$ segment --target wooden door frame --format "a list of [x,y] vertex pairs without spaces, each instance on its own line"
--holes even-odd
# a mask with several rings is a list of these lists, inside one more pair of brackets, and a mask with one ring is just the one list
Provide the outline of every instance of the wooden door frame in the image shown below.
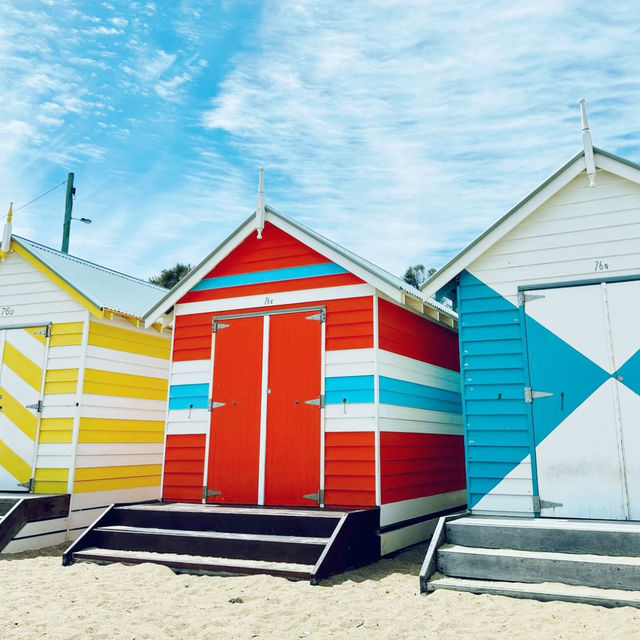
[[[260,311],[239,313],[224,313],[211,315],[212,331],[208,403],[210,413],[213,393],[213,379],[215,364],[215,354],[216,332],[212,330],[217,321],[256,317],[263,317],[262,375],[260,397],[261,401],[260,412],[260,443],[258,467],[258,499],[256,505],[264,506],[264,495],[265,479],[267,403],[266,402],[269,367],[269,332],[270,316],[310,312],[320,312],[324,315],[321,324],[320,392],[321,397],[325,397],[326,345],[326,305],[309,306],[273,310],[265,309]],[[321,402],[320,409],[320,436],[319,449],[320,455],[319,484],[320,496],[319,507],[324,507],[324,497],[325,479],[324,474],[325,452],[325,408]],[[203,486],[205,490],[202,500],[202,504],[207,504],[206,490],[208,486],[210,457],[210,447],[212,427],[211,415],[205,439],[205,451],[203,475]]]

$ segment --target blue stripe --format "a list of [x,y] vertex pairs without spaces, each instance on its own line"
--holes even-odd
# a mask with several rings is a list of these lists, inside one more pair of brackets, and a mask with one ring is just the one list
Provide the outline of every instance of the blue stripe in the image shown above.
[[193,408],[204,409],[208,409],[208,401],[209,385],[206,383],[202,384],[196,384],[174,385],[170,385],[169,402],[169,409],[188,409]]
[[460,393],[434,387],[386,377],[380,376],[380,403],[423,409],[455,413],[461,413],[462,407]]
[[298,279],[347,273],[346,269],[334,263],[326,263],[279,269],[262,271],[210,278],[204,279],[192,288],[193,291],[207,290],[238,286],[284,281]]
[[325,404],[341,404],[346,400],[347,403],[374,403],[374,376],[359,376],[329,377],[325,378]]

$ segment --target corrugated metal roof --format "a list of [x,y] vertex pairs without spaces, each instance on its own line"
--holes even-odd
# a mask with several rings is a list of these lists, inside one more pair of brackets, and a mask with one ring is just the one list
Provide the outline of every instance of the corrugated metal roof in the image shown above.
[[67,254],[16,235],[11,238],[59,276],[97,307],[111,310],[140,318],[167,293],[167,289]]

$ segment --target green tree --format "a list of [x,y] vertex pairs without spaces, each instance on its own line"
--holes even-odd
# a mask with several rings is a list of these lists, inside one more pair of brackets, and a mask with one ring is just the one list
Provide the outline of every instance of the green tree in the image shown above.
[[160,275],[149,278],[149,282],[170,289],[174,287],[179,282],[189,273],[192,268],[192,266],[188,264],[183,264],[178,262],[175,266],[161,271]]
[[420,264],[409,267],[406,271],[403,277],[404,281],[416,288],[419,289],[424,282],[432,275],[436,272],[435,268],[426,269],[424,265]]

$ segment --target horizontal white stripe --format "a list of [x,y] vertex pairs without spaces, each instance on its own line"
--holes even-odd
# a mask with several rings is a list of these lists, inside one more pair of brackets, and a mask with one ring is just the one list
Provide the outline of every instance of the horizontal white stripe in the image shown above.
[[[83,398],[81,415],[84,417],[92,416],[97,417],[103,417],[99,415],[94,415],[95,410],[114,409],[135,409],[151,411],[160,411],[164,415],[166,408],[166,400],[162,400],[113,396],[90,394],[84,394]],[[121,415],[116,417],[122,417]]]
[[51,532],[58,532],[62,530],[66,531],[67,525],[67,517],[59,517],[50,519],[42,520],[35,522],[29,522],[23,526],[15,536],[16,540],[30,536],[34,536]]
[[35,364],[41,368],[44,363],[45,345],[40,342],[24,329],[16,329],[12,330],[7,330],[6,340],[25,356]]
[[325,420],[325,432],[371,432],[375,431],[375,418],[329,418]]
[[[71,443],[40,443],[38,446],[38,458],[41,456],[66,456],[70,455],[72,451],[72,447]],[[38,467],[39,463],[35,466]]]
[[60,531],[62,532],[45,535],[25,538],[17,540],[15,539],[8,543],[8,545],[2,550],[1,554],[10,553],[17,553],[25,551],[35,550],[50,546],[61,544],[66,541],[66,531]]
[[351,285],[295,291],[273,293],[216,300],[176,304],[175,309],[176,315],[185,315],[210,312],[230,312],[242,309],[264,307],[266,297],[271,300],[269,306],[300,304],[310,304],[318,301],[373,296],[374,289],[371,285],[363,284]]
[[[370,359],[361,359],[345,360],[337,362],[332,362],[333,358],[329,358],[328,355],[336,352],[328,351],[326,360],[325,373],[326,377],[356,376],[363,375],[374,375],[374,369],[373,354]],[[357,351],[371,352],[372,350],[366,349],[361,350],[348,350],[355,356]]]
[[421,422],[432,422],[457,426],[462,425],[462,419],[461,414],[443,412],[386,404],[380,404],[379,409],[379,414],[380,418],[386,418],[394,420],[407,420]]
[[172,361],[171,370],[172,375],[187,374],[208,374],[210,370],[210,359],[201,359],[203,360],[183,361]]
[[[460,414],[453,414],[424,410],[416,410],[428,415],[424,419],[420,420],[405,419],[394,417],[381,417],[379,420],[380,430],[386,432],[426,433],[459,435],[463,435],[462,420]],[[452,420],[444,419],[442,421],[441,416],[447,418],[451,417]],[[390,405],[380,405],[388,407]],[[428,417],[430,413],[433,417]],[[398,407],[392,407],[394,410]]]
[[346,405],[341,404],[330,404],[325,406],[325,418],[345,418],[349,417],[356,418],[368,418],[375,419],[375,405],[372,403],[346,403]]
[[101,491],[71,494],[71,510],[83,509],[92,507],[107,506],[116,503],[133,502],[149,500],[155,500],[160,498],[160,485],[127,489]]
[[75,414],[75,402],[74,404],[59,406],[51,406],[43,405],[42,417],[43,419],[60,418],[73,418]]
[[36,468],[43,469],[69,469],[71,466],[72,455],[65,455],[59,456],[55,455],[49,456],[50,455],[42,456],[39,453],[37,460]]
[[[75,407],[79,396],[74,393],[72,394],[49,394],[45,395],[43,405],[43,410],[42,417],[57,417],[57,412],[63,411],[71,407]],[[61,417],[65,417],[63,413]]]
[[450,492],[423,497],[386,504],[383,504],[380,508],[380,526],[386,526],[398,522],[461,506],[466,503],[466,490],[459,490]]
[[[71,529],[86,528],[93,523],[103,514],[107,507],[105,506],[96,507],[96,508],[70,512],[70,519],[69,528]],[[77,534],[80,535],[81,531]]]
[[50,346],[48,360],[53,360],[75,358],[80,359],[82,352],[81,345],[65,345],[61,346]]
[[[31,466],[34,447],[34,442],[6,417],[6,415],[0,413],[0,439],[21,458]],[[2,465],[2,460],[0,460],[0,465]]]
[[418,384],[436,387],[459,393],[461,389],[460,377],[459,373],[431,364],[389,352],[380,349],[378,370],[380,375]]
[[79,369],[81,360],[78,356],[71,354],[70,355],[53,357],[49,356],[47,364],[47,369],[50,370]]
[[163,443],[78,443],[77,448],[77,456],[112,455],[150,454],[162,454],[164,448]]
[[162,464],[162,454],[155,453],[151,454],[143,454],[132,452],[127,455],[90,455],[76,456],[76,468],[88,468],[139,465],[158,465]]
[[348,349],[327,351],[325,355],[326,363],[332,365],[356,363],[373,363],[374,359],[374,349],[370,348],[364,348],[362,349]]
[[167,435],[187,435],[206,434],[209,432],[210,424],[208,421],[190,421],[186,422],[168,422],[166,431]]
[[388,532],[380,534],[381,555],[386,555],[415,544],[425,540],[431,537],[437,525],[438,518],[434,518]]
[[170,385],[203,384],[209,384],[211,375],[210,370],[205,372],[191,373],[172,373],[170,380]]
[[85,367],[89,369],[94,369],[160,378],[168,378],[169,368],[169,361],[165,359],[94,346],[88,344]]

